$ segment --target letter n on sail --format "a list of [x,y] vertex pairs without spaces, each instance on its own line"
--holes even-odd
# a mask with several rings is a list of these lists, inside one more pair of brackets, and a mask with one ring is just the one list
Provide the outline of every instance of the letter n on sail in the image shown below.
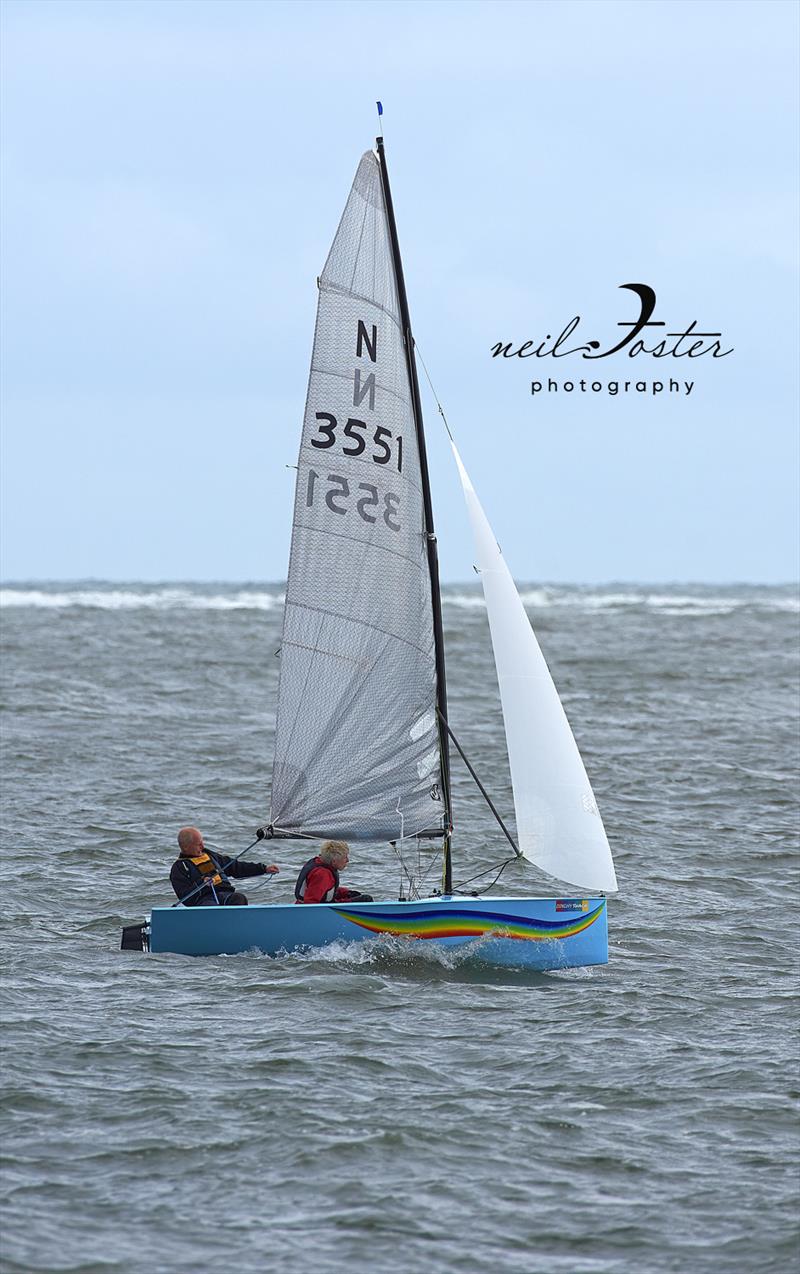
[[365,345],[369,357],[374,364],[377,360],[377,328],[376,324],[372,324],[371,329],[371,335],[368,334],[366,324],[359,318],[357,328],[356,357],[362,357],[362,350]]

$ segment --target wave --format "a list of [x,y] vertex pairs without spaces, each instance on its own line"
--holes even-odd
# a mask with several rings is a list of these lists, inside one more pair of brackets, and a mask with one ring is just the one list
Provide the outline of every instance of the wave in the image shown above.
[[[483,949],[492,942],[492,934],[487,934],[455,947],[433,942],[420,942],[393,935],[383,934],[356,941],[339,940],[322,947],[301,951],[283,952],[276,959],[285,961],[284,968],[326,965],[346,975],[357,970],[360,974],[397,975],[428,982],[432,974],[438,979],[476,984],[546,986],[552,981],[561,979],[566,974],[595,976],[591,969],[544,971],[520,968],[516,969],[494,964],[483,957]],[[263,957],[261,952],[251,951],[241,954],[251,959],[261,957],[274,962],[276,957]]]
[[0,590],[0,608],[19,607],[60,609],[73,607],[112,610],[150,609],[157,610],[271,610],[284,605],[284,592],[271,593],[242,590],[234,592],[201,593],[185,588],[164,588],[148,590],[87,588],[56,591],[5,587]]
[[[282,587],[258,588],[219,586],[211,590],[195,586],[127,586],[33,587],[7,585],[0,589],[0,608],[136,610],[187,610],[214,611],[237,610],[269,611],[281,608],[286,597]],[[522,603],[532,611],[554,608],[568,608],[586,611],[642,609],[668,615],[692,617],[729,614],[745,607],[788,613],[800,613],[800,598],[785,588],[753,587],[752,591],[683,593],[619,587],[588,589],[576,586],[527,586],[522,583],[519,587]],[[444,607],[465,610],[485,609],[485,602],[481,590],[445,585],[442,598]]]
[[[755,608],[800,614],[800,597],[787,595],[785,590],[755,590],[749,594],[719,594],[699,592],[695,594],[657,593],[644,590],[640,591],[597,590],[590,592],[580,588],[562,588],[550,587],[528,588],[518,584],[520,598],[526,607],[532,610],[552,608],[572,608],[586,611],[621,610],[640,608],[672,615],[699,616],[727,614],[743,608]],[[445,589],[443,593],[443,605],[469,609],[486,607],[481,592],[450,593]]]

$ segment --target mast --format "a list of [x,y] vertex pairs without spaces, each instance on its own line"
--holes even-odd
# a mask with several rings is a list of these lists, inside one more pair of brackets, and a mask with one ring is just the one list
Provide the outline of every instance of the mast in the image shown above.
[[398,297],[411,394],[411,402],[419,452],[423,497],[427,554],[430,576],[434,634],[442,784],[445,807],[446,829],[443,847],[443,893],[450,894],[452,890],[451,838],[452,826],[449,738],[441,723],[448,720],[445,663],[437,546],[434,524],[419,386],[405,284],[383,141],[380,135],[376,141]]

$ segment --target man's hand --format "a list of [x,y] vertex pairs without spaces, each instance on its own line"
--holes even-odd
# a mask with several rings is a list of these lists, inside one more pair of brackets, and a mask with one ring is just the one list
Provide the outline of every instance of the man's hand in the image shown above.
[[277,874],[280,869],[278,866],[273,864],[274,865],[265,865],[265,874]]

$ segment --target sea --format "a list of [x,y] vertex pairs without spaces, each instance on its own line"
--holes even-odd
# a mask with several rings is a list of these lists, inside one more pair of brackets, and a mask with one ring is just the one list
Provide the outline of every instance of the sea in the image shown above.
[[[14,582],[2,588],[3,924],[2,1268],[5,1274],[197,1274],[201,1271],[432,1274],[782,1274],[800,1268],[798,1118],[798,596],[795,587],[614,584],[598,588],[524,584],[522,594],[584,757],[615,857],[621,892],[609,902],[610,962],[604,967],[541,974],[491,968],[430,944],[378,939],[278,958],[255,954],[203,959],[120,951],[120,929],[172,900],[168,877],[180,825],[198,824],[210,845],[237,854],[267,817],[283,600],[278,584]],[[499,810],[513,822],[513,803],[485,609],[477,587],[444,589],[450,721]],[[507,845],[466,769],[454,760],[455,870],[458,882],[505,859]],[[397,898],[397,862],[379,849],[354,848],[346,882],[380,897]],[[282,872],[249,890],[252,901],[288,901],[305,846],[272,841],[267,852]],[[532,895],[543,890],[536,868],[511,863],[495,892]]]

